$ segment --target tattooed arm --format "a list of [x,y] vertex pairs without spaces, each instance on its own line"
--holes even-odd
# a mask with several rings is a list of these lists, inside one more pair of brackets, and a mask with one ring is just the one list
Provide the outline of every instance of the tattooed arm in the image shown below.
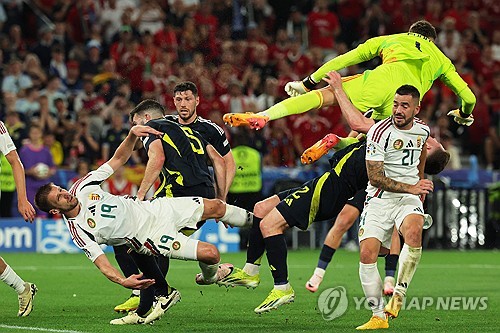
[[408,193],[418,195],[423,194],[427,194],[433,190],[433,185],[432,181],[424,179],[419,180],[415,185],[412,185],[396,181],[392,179],[385,176],[384,169],[384,163],[381,161],[375,161],[367,160],[366,162],[368,177],[370,182],[372,186],[379,188],[385,191],[397,193]]

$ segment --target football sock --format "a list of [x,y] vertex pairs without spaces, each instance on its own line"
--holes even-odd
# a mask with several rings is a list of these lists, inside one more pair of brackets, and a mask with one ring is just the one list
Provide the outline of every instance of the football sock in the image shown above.
[[274,285],[282,285],[288,283],[287,262],[287,248],[285,238],[283,234],[279,234],[264,239],[269,264],[273,277],[274,281]]
[[274,285],[274,289],[285,291],[290,289],[291,287],[292,286],[288,283],[284,284],[278,285]]
[[112,246],[115,254],[115,258],[119,266],[125,277],[128,277],[134,274],[139,274],[139,271],[136,264],[128,252],[129,247],[126,245],[121,245],[117,246]]
[[406,297],[406,292],[409,285],[415,272],[421,257],[422,251],[422,247],[415,248],[409,246],[405,243],[402,248],[399,259],[399,266],[397,282],[394,292]]
[[25,289],[25,283],[7,263],[4,271],[0,276],[0,280],[4,281],[5,283],[14,289],[15,289],[18,294],[21,294]]
[[270,120],[273,120],[285,117],[291,115],[303,113],[313,109],[321,107],[323,103],[323,98],[320,91],[314,90],[299,96],[288,98],[278,103],[266,110],[257,114],[262,115],[268,116]]
[[318,262],[317,267],[322,269],[325,270],[330,262],[331,262],[332,258],[335,253],[336,249],[332,248],[325,244],[324,244],[321,250]]
[[219,264],[220,263],[214,264],[206,264],[202,262],[198,262],[202,272],[203,280],[207,282],[208,283],[214,283],[217,279],[217,272]]
[[164,256],[160,256],[156,257],[156,260],[161,272],[162,273],[164,277],[166,277],[169,269],[169,258]]
[[255,275],[259,274],[260,270],[260,265],[258,265],[250,263],[245,263],[243,270],[244,272],[251,276],[255,276]]
[[364,264],[360,262],[359,273],[360,279],[365,296],[372,310],[373,314],[381,318],[385,319],[383,295],[382,294],[383,286],[381,278],[377,267],[377,263],[368,264]]
[[385,257],[385,274],[386,278],[388,276],[394,277],[399,257],[399,255],[395,254],[390,254]]
[[140,290],[135,289],[133,290],[132,291],[132,295],[130,296],[140,296]]
[[320,276],[322,278],[324,277],[325,273],[325,269],[317,267],[316,267],[314,271],[314,274]]
[[246,226],[250,226],[252,222],[253,213],[250,212],[242,208],[228,204],[226,204],[226,211],[224,216],[219,220],[226,223],[232,226],[241,227]]
[[[249,244],[247,250],[247,256],[246,263],[256,265],[256,266],[260,265],[261,259],[265,251],[265,245],[260,228],[260,221],[263,219],[253,216],[253,221],[252,226],[249,232]],[[246,273],[250,274],[249,272]]]
[[153,286],[151,286],[145,289],[141,290],[140,291],[140,300],[139,305],[136,311],[137,314],[141,317],[146,317],[147,312],[151,309],[152,306],[154,301],[155,291]]

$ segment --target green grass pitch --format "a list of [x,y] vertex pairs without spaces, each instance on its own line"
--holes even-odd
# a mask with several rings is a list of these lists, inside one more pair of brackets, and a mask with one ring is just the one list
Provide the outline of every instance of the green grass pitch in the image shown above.
[[[113,312],[113,307],[129,297],[129,291],[108,281],[83,254],[66,255],[10,254],[3,255],[7,262],[25,279],[38,284],[39,292],[35,300],[35,309],[28,318],[17,318],[17,298],[15,292],[4,284],[0,284],[0,332],[164,332],[355,332],[355,327],[367,321],[372,313],[367,308],[356,309],[353,297],[363,297],[358,275],[358,253],[340,251],[336,254],[320,289],[316,294],[312,294],[303,287],[314,268],[319,252],[309,250],[289,251],[288,260],[290,281],[296,292],[296,301],[264,315],[256,315],[252,310],[265,298],[272,287],[272,279],[266,261],[261,270],[261,284],[257,289],[233,288],[227,290],[223,287],[211,286],[197,286],[193,280],[199,269],[196,262],[172,261],[168,277],[170,284],[182,292],[182,301],[172,308],[162,319],[151,326],[110,326],[109,321],[120,316]],[[499,332],[498,317],[500,306],[500,290],[498,286],[500,274],[499,252],[490,251],[460,252],[456,251],[424,251],[420,265],[407,294],[418,298],[443,296],[488,297],[486,310],[442,310],[432,306],[424,310],[402,310],[399,318],[390,321],[389,332]],[[331,321],[325,321],[318,310],[317,300],[322,290],[341,285],[347,290],[349,306],[344,315]],[[245,253],[222,254],[223,261],[242,268],[245,258]],[[379,259],[379,268],[383,277],[383,259]]]

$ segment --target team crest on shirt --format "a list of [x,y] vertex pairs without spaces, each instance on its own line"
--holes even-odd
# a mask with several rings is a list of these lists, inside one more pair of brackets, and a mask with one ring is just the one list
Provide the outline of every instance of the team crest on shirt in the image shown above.
[[417,148],[420,148],[422,144],[422,138],[423,137],[419,136],[417,138]]
[[87,224],[88,224],[90,228],[95,228],[96,224],[96,223],[92,218],[88,218],[87,220]]
[[399,150],[403,147],[403,140],[399,139],[398,139],[394,141],[393,145],[394,149]]
[[180,242],[178,241],[174,241],[172,245],[173,250],[179,250],[181,246]]
[[89,200],[93,201],[97,201],[100,200],[100,195],[95,193],[91,193],[90,195],[89,193]]
[[368,144],[366,148],[366,152],[368,155],[372,155],[375,154],[376,150],[375,146],[371,143],[369,144]]
[[361,237],[364,233],[364,229],[362,228],[360,228],[358,233],[358,237]]

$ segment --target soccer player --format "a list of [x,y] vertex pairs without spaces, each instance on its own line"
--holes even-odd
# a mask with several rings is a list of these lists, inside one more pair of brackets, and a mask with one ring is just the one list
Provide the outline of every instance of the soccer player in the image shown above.
[[[23,217],[25,221],[33,222],[35,218],[35,210],[29,202],[26,195],[26,189],[24,168],[17,153],[16,148],[3,122],[0,120],[0,152],[6,157],[7,161],[11,164],[18,197],[18,211]],[[0,279],[13,288],[18,293],[19,307],[18,316],[28,316],[31,312],[33,308],[33,299],[38,289],[35,284],[23,281],[9,265],[0,256]]]
[[[217,198],[224,200],[226,196],[226,184],[225,179],[226,173],[224,160],[211,145],[207,144],[203,137],[197,132],[188,127],[182,126],[175,122],[163,118],[165,110],[161,104],[153,100],[144,100],[133,109],[130,114],[130,120],[133,125],[147,125],[156,129],[163,133],[162,138],[152,135],[143,139],[143,144],[148,154],[148,159],[143,179],[137,192],[138,200],[144,200],[146,193],[160,175],[160,186],[155,192],[155,197],[173,197],[198,196],[211,199]],[[141,292],[141,298],[133,294],[127,301],[115,307],[115,311],[128,311],[137,309],[140,313],[148,311],[153,303],[154,297],[151,290]],[[114,246],[115,252],[115,257],[125,275],[138,274],[137,268],[127,252],[127,246]],[[157,261],[161,272],[166,277],[170,260],[166,257],[158,257]],[[216,191],[214,187],[214,183],[207,164],[209,159],[214,167]],[[182,230],[185,234],[194,232],[196,230]]]
[[[177,113],[177,115],[168,115],[164,118],[170,119],[190,128],[196,131],[211,145],[212,145],[223,158],[225,163],[225,193],[228,193],[235,175],[236,170],[235,161],[230,146],[223,129],[212,121],[205,119],[197,114],[197,107],[200,103],[200,99],[196,85],[192,82],[187,81],[177,84],[174,88],[174,96],[173,98]],[[224,200],[226,198],[220,198]]]
[[[221,285],[232,286],[240,285],[248,287],[256,287],[259,283],[259,271],[260,259],[266,249],[269,263],[271,267],[275,286],[264,302],[255,309],[255,313],[262,313],[293,301],[295,294],[288,282],[286,260],[287,251],[283,232],[290,227],[296,226],[303,230],[307,229],[310,223],[335,217],[340,211],[349,198],[358,191],[365,188],[368,180],[366,171],[365,154],[365,142],[357,142],[337,152],[330,161],[332,168],[329,172],[306,183],[302,187],[275,195],[257,204],[254,211],[254,223],[250,233],[250,242],[247,254],[247,260],[243,270],[235,268],[233,273],[217,282]],[[427,146],[429,150],[428,161],[426,168],[429,174],[440,173],[449,159],[449,154],[433,139],[429,139],[435,143]],[[259,218],[263,218],[259,224]]]
[[[196,228],[197,221],[214,218],[234,226],[245,226],[251,219],[251,214],[243,209],[229,205],[218,199],[205,199],[201,197],[171,198],[158,198],[147,201],[141,201],[133,197],[118,197],[104,192],[99,185],[128,160],[139,136],[145,136],[149,134],[162,135],[162,133],[146,126],[134,126],[111,159],[96,170],[89,173],[74,184],[69,192],[51,183],[42,186],[37,192],[35,203],[44,211],[52,213],[61,213],[76,245],[83,250],[105,276],[112,281],[128,288],[144,289],[156,282],[152,279],[140,280],[141,274],[124,278],[122,274],[112,266],[98,244],[117,245],[127,244],[133,251],[143,254],[157,256],[168,256],[178,259],[199,261],[202,273],[196,278],[206,284],[213,283],[230,272],[230,267],[219,264],[220,258],[219,252],[214,245],[189,238],[180,232],[183,228]],[[137,323],[149,323],[152,316],[157,316],[154,311],[145,318],[137,319]]]
[[[343,86],[352,103],[360,111],[364,113],[370,109],[374,110],[373,118],[377,120],[384,119],[391,115],[394,91],[403,84],[411,84],[419,90],[421,98],[430,89],[434,81],[438,78],[461,98],[462,104],[460,109],[453,110],[448,113],[457,123],[470,126],[473,122],[472,112],[476,102],[476,98],[464,80],[459,76],[450,60],[439,49],[434,42],[437,36],[435,29],[429,22],[422,20],[416,22],[410,27],[409,32],[372,38],[352,50],[329,61],[303,80],[286,83],[285,89],[292,98],[287,99],[262,112],[255,114],[226,114],[223,118],[225,122],[233,126],[247,125],[256,129],[262,128],[269,120],[273,120],[294,114],[302,113],[312,109],[339,104],[330,86],[317,90],[312,90],[325,76],[330,71],[337,70],[372,59],[379,55],[382,59],[382,64],[373,70],[368,70],[361,74],[345,78]],[[368,129],[355,126],[351,129],[365,133]]]
[[[429,127],[414,117],[420,112],[419,102],[420,96],[417,88],[405,84],[396,91],[392,117],[373,126],[367,134],[366,163],[369,181],[367,189],[366,205],[361,217],[359,233],[360,247],[360,265],[359,272],[361,284],[366,298],[371,300],[369,304],[374,314],[368,322],[355,329],[362,330],[384,328],[388,327],[387,315],[397,317],[407,290],[419,262],[422,250],[422,231],[424,223],[423,205],[420,196],[433,192],[433,182],[424,178],[424,168],[427,151],[424,146],[430,134]],[[397,284],[393,295],[385,309],[382,292],[382,282],[377,267],[377,258],[381,247],[389,248],[394,225],[404,238],[405,242],[401,251]]]

